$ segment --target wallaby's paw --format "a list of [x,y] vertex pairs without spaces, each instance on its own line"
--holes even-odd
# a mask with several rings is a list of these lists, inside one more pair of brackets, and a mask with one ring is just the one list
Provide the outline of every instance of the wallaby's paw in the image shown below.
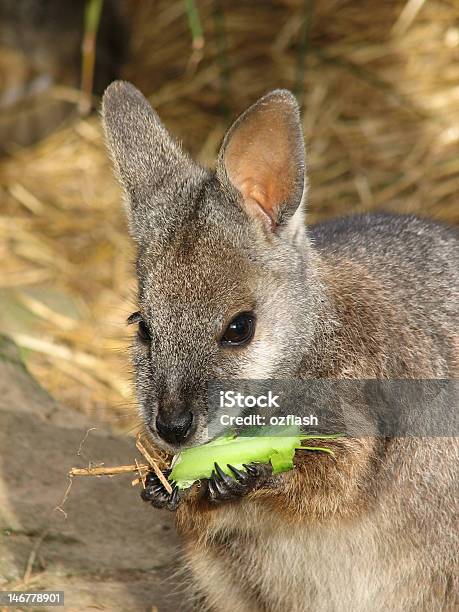
[[[156,508],[164,508],[171,511],[175,511],[177,508],[181,500],[181,496],[179,488],[176,486],[173,487],[172,493],[168,493],[163,484],[154,472],[149,472],[146,477],[146,485],[141,494],[142,500],[149,502]],[[163,472],[163,473],[166,478],[170,475],[170,470]]]
[[239,470],[228,464],[228,467],[235,477],[228,476],[215,462],[215,469],[212,473],[211,477],[207,481],[207,494],[208,498],[211,503],[219,503],[236,499],[246,495],[263,484],[272,475],[272,468],[271,464],[252,463],[244,466],[246,471]]

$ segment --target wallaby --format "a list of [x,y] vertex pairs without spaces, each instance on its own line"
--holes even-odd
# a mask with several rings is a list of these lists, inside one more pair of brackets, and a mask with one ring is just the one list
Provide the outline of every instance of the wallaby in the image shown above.
[[[130,231],[137,244],[138,310],[128,321],[139,325],[132,352],[141,417],[155,442],[172,453],[205,441],[207,382],[214,379],[403,379],[407,378],[448,379],[458,377],[458,238],[454,229],[410,216],[375,214],[351,216],[308,228],[305,223],[307,185],[304,146],[298,106],[291,92],[279,89],[264,96],[237,119],[224,138],[214,172],[193,162],[171,137],[143,95],[129,83],[115,82],[105,91],[102,115],[108,146],[125,193]],[[143,496],[154,505],[176,511],[177,526],[183,538],[186,563],[195,582],[200,610],[247,612],[426,611],[458,610],[457,446],[453,435],[441,438],[341,438],[329,443],[336,456],[297,452],[294,470],[273,476],[268,464],[250,464],[246,473],[236,469],[232,479],[219,470],[186,495],[175,489],[170,496],[156,477],[150,474]]]

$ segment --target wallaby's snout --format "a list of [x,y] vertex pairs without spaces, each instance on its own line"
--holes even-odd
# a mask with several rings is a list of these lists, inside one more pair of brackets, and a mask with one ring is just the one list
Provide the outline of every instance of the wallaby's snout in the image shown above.
[[193,412],[187,407],[186,403],[180,402],[176,402],[171,406],[161,406],[158,410],[155,422],[155,429],[159,436],[166,442],[172,445],[176,445],[183,444],[192,435],[194,418]]

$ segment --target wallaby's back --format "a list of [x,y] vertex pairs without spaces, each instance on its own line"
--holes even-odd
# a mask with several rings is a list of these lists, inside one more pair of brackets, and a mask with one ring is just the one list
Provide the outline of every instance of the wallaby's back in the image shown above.
[[[446,378],[458,375],[459,261],[459,235],[455,228],[417,217],[379,213],[343,217],[311,227],[310,233],[313,246],[319,253],[331,277],[331,286],[335,287],[335,299],[352,310],[351,318],[362,312],[361,331],[381,316],[388,317],[380,321],[381,332],[386,328],[386,337],[393,352],[385,358],[388,368],[386,376],[394,378]],[[407,356],[395,366],[389,367],[390,362],[399,356]],[[407,344],[412,352],[412,356],[406,355]],[[353,285],[352,295],[344,296]]]

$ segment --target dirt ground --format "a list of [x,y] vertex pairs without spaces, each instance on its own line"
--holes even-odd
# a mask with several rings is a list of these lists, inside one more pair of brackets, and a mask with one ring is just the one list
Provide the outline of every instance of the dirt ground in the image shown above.
[[37,384],[24,367],[13,344],[0,335],[0,512],[0,590],[54,589],[65,591],[65,610],[92,610],[155,611],[184,610],[188,607],[178,579],[173,577],[178,567],[178,543],[170,514],[154,509],[139,499],[139,488],[131,486],[132,475],[109,478],[75,477],[66,500],[65,494],[69,484],[67,473],[71,466],[86,466],[89,461],[115,465],[131,463],[136,455],[133,439],[113,434],[108,426],[92,422],[82,414],[58,404]]

